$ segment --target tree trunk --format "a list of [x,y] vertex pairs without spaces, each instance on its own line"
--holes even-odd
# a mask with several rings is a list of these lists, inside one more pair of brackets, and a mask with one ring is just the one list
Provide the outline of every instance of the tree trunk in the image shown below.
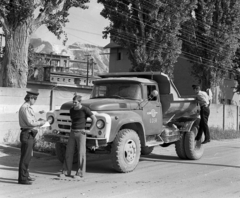
[[24,22],[26,23],[22,23],[17,27],[13,30],[10,31],[8,35],[6,35],[5,40],[5,50],[2,64],[0,72],[0,87],[14,87],[25,88],[27,84],[28,68],[28,51],[30,35],[30,27],[31,27],[28,23]]

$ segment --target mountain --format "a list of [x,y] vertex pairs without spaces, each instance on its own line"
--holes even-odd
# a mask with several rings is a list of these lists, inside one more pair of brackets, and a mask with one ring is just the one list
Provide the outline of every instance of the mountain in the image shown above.
[[105,73],[109,71],[109,49],[104,49],[103,47],[77,42],[67,46],[59,45],[54,45],[47,41],[45,41],[39,38],[31,38],[30,43],[34,48],[35,52],[39,53],[56,54],[62,55],[69,56],[71,60],[81,60],[86,62],[89,56],[85,56],[87,55],[91,55],[90,57],[94,59],[92,60],[96,63],[95,70],[99,73]]

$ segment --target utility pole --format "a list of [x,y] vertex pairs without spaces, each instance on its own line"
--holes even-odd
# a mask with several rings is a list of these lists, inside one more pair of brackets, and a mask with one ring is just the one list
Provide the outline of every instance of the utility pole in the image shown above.
[[[84,55],[87,56],[87,76],[86,81],[87,79],[86,86],[88,86],[89,76],[89,66],[90,64],[93,68],[94,61],[94,59],[93,58],[89,59],[89,57],[92,55]],[[93,69],[92,70],[92,75],[93,73]]]
[[88,76],[89,68],[89,57],[92,55],[84,55],[87,56],[87,80],[86,78],[87,82],[86,80],[86,86],[88,86],[88,82],[89,74]]

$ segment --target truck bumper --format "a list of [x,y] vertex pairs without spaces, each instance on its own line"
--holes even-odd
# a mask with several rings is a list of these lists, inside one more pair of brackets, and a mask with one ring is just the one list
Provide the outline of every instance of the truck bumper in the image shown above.
[[[50,133],[48,134],[44,134],[43,137],[45,141],[53,143],[59,142],[62,143],[67,143],[68,141],[69,136],[60,135],[54,134],[50,134]],[[87,137],[86,140],[86,146],[89,147],[100,147],[107,146],[107,139],[103,138],[97,138]]]

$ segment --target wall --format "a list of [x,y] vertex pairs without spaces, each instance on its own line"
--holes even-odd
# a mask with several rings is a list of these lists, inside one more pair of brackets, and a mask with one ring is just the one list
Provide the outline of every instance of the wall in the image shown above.
[[[128,58],[127,50],[123,48],[111,48],[110,56],[109,61],[109,73],[120,72],[130,72],[128,71],[132,68],[130,60]],[[118,60],[118,55],[119,51],[122,54],[121,59],[122,60]]]
[[[24,102],[24,98],[27,90],[32,90],[32,88],[25,89],[13,88],[8,88],[0,87],[0,142],[2,142],[6,139],[11,142],[18,140],[20,129],[19,131],[18,116],[18,111],[21,106]],[[56,87],[53,91],[46,89],[37,89],[40,94],[33,108],[35,112],[37,118],[41,118],[46,119],[46,112],[52,108],[53,110],[60,108],[61,105],[66,102],[71,101],[75,92],[83,96],[83,100],[89,98],[91,90],[87,89],[79,89],[70,88]],[[210,109],[209,126],[216,127],[223,129],[230,129],[239,130],[239,107],[234,105],[211,104]],[[38,112],[42,110],[46,111],[42,115]],[[52,91],[52,97],[50,96]]]
[[[0,135],[0,142],[2,142],[6,139],[11,142],[17,140],[19,135],[20,129],[18,121],[18,111],[21,106],[24,102],[24,98],[26,94],[26,91],[31,90],[36,90],[39,92],[39,96],[36,102],[33,106],[34,111],[37,118],[41,118],[46,119],[46,112],[50,111],[52,108],[52,110],[60,108],[61,104],[72,100],[73,96],[75,92],[83,96],[83,99],[87,99],[90,95],[91,89],[57,87],[51,91],[51,89],[42,89],[39,85],[37,90],[35,86],[27,85],[30,87],[25,89],[21,88],[10,88],[0,87],[0,130],[1,128]],[[45,113],[41,114],[38,112],[44,110]]]

